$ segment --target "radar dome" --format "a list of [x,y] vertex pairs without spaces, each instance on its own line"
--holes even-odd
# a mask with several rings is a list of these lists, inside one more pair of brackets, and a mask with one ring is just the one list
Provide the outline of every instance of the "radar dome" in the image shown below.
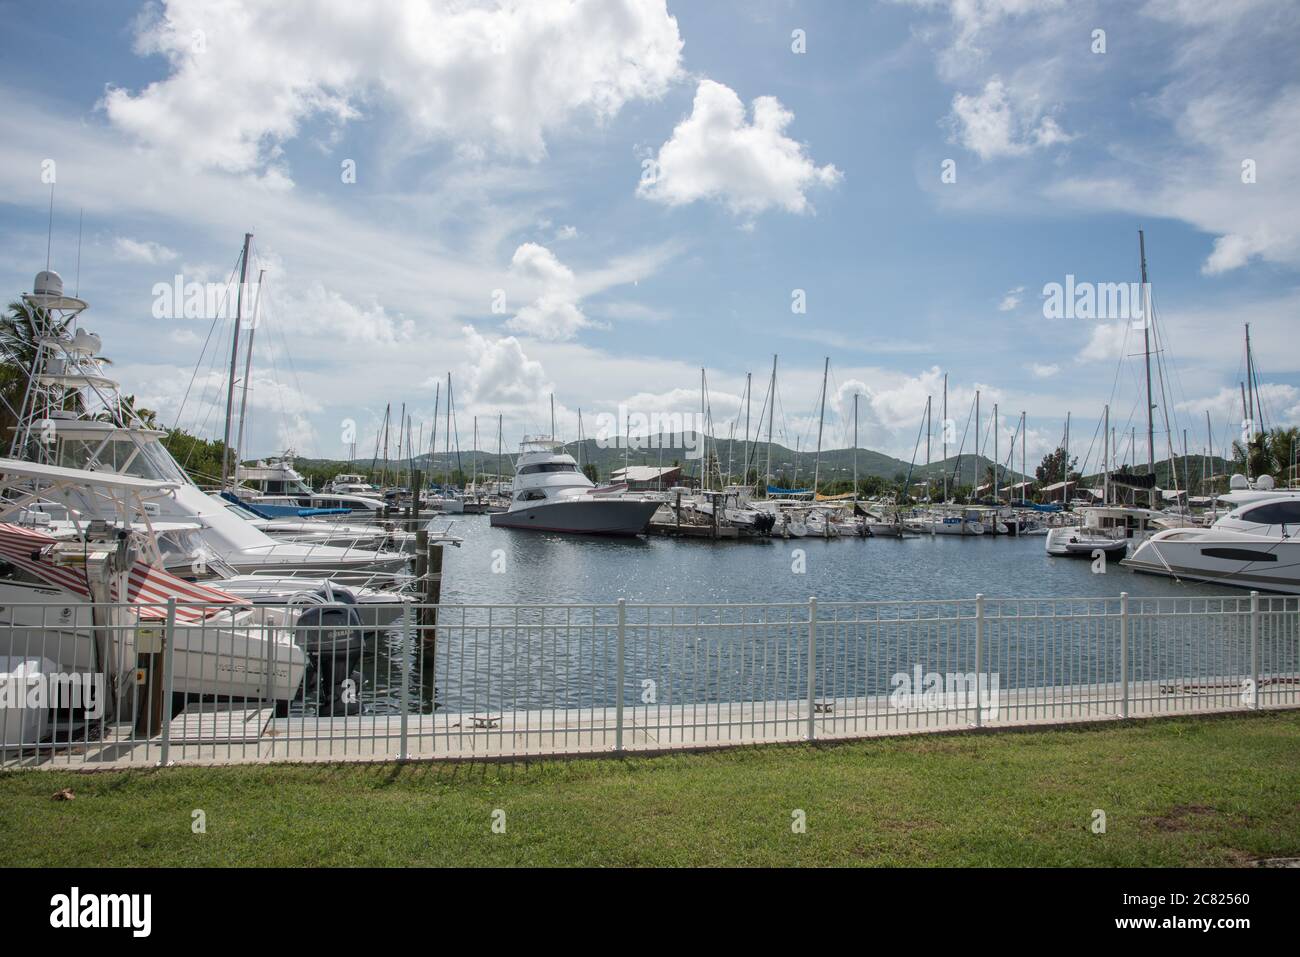
[[40,297],[62,298],[63,294],[63,282],[59,274],[53,271],[41,271],[36,275],[33,287],[33,295]]
[[1246,477],[1239,473],[1231,475],[1230,482],[1230,488],[1233,490],[1245,490],[1249,488],[1249,483]]

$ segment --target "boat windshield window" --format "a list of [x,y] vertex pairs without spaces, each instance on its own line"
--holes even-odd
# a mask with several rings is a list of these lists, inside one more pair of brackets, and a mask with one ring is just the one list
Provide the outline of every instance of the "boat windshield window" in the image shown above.
[[1247,521],[1267,525],[1300,524],[1300,501],[1286,501],[1269,503],[1255,507],[1243,513],[1242,518]]
[[577,465],[570,463],[538,463],[540,464],[526,465],[519,469],[519,475],[549,472],[577,472]]
[[150,442],[137,443],[127,436],[105,440],[100,439],[66,438],[60,441],[57,457],[57,465],[71,468],[113,472],[145,479],[189,483],[183,473],[167,453]]

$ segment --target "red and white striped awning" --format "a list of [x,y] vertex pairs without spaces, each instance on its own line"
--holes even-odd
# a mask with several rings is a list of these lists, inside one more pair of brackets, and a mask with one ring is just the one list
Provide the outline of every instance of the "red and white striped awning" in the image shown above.
[[[240,599],[216,588],[187,581],[141,561],[135,561],[127,576],[127,603],[142,605],[139,617],[151,619],[166,619],[166,609],[162,606],[171,598],[188,603],[202,603],[203,607],[189,607],[179,604],[176,609],[177,620],[188,622],[200,621],[219,612],[221,606],[248,604]],[[57,541],[43,532],[10,523],[0,523],[0,556],[44,581],[69,591],[87,600],[91,600],[91,590],[83,570],[55,565],[45,559],[44,552]],[[120,601],[115,584],[109,593],[112,601]]]

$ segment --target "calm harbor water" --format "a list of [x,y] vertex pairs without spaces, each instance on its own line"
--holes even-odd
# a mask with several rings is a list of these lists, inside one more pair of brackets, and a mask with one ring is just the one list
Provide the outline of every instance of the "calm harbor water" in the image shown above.
[[[1047,557],[1043,538],[925,536],[913,539],[763,540],[718,543],[663,538],[609,539],[493,529],[486,516],[462,516],[451,525],[464,544],[446,551],[435,674],[416,646],[408,650],[409,700],[415,711],[438,709],[474,713],[553,708],[599,708],[613,705],[617,684],[614,602],[712,605],[704,609],[628,609],[624,696],[631,701],[648,677],[670,702],[788,699],[806,695],[806,608],[773,606],[783,602],[925,601],[902,616],[971,615],[935,603],[974,598],[1115,598],[1123,590],[1136,597],[1246,596],[1245,592],[1142,575],[1111,562],[1103,574],[1093,573],[1091,560]],[[887,692],[890,675],[920,664],[928,668],[974,670],[972,620],[955,624],[869,623],[873,613],[830,606],[822,614],[818,693],[875,694]],[[1084,617],[1023,624],[1012,638],[990,628],[988,661],[1006,688],[1117,680],[1118,629]],[[1239,673],[1246,652],[1246,634],[1239,619],[1192,623],[1167,618],[1134,626],[1133,678]],[[395,631],[371,651],[363,682],[366,705],[377,713],[396,713],[401,699],[401,635]],[[600,608],[482,609],[445,606],[591,604]],[[1294,669],[1297,643],[1292,635],[1269,657]],[[1269,646],[1277,624],[1267,623]]]
[[[460,516],[452,523],[452,532],[465,540],[461,547],[446,549],[442,601],[456,603],[557,603],[580,602],[720,603],[805,601],[812,595],[823,601],[862,601],[972,598],[978,592],[990,597],[1068,597],[1117,596],[1122,590],[1136,596],[1195,596],[1233,594],[1235,589],[1186,583],[1135,573],[1110,561],[1105,574],[1093,574],[1090,560],[1047,557],[1042,537],[975,536],[926,536],[914,539],[766,540],[719,542],[663,538],[627,539],[569,536],[490,527],[487,516]],[[805,572],[797,573],[796,550],[803,550]]]

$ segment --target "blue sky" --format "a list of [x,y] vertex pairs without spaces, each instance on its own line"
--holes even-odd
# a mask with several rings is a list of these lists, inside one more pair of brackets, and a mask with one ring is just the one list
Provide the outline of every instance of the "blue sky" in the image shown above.
[[[705,366],[717,430],[728,432],[749,370],[758,411],[774,352],[780,356],[777,438],[812,442],[823,357],[831,356],[828,445],[846,445],[854,392],[860,394],[860,444],[910,459],[925,403],[946,374],[959,438],[976,388],[1002,411],[1004,452],[1021,409],[1028,413],[1030,457],[1057,443],[1068,410],[1081,458],[1107,401],[1117,430],[1143,429],[1126,322],[1044,318],[1042,288],[1069,275],[1097,284],[1138,280],[1137,229],[1144,228],[1168,378],[1157,420],[1202,449],[1210,410],[1217,449],[1239,432],[1243,321],[1251,322],[1268,423],[1300,421],[1300,365],[1292,334],[1300,301],[1300,87],[1293,67],[1300,13],[1288,2],[985,0],[789,3],[542,2],[525,4],[391,3],[382,18],[351,3],[171,0],[165,3],[0,3],[6,39],[0,83],[0,278],[14,298],[44,265],[49,192],[41,161],[56,161],[52,265],[92,303],[84,324],[101,333],[125,388],[185,428],[218,434],[221,357],[204,319],[154,318],[156,283],[225,281],[248,230],[267,278],[253,380],[251,453],[343,454],[342,423],[355,421],[360,454],[369,454],[385,403],[406,403],[417,424],[432,419],[434,383],[453,373],[462,448],[476,413],[489,448],[502,413],[507,441],[545,428],[554,391],[563,435],[576,435],[576,412],[694,412]],[[85,210],[79,277],[76,281],[78,216]],[[803,290],[807,312],[791,312],[793,291]]]

